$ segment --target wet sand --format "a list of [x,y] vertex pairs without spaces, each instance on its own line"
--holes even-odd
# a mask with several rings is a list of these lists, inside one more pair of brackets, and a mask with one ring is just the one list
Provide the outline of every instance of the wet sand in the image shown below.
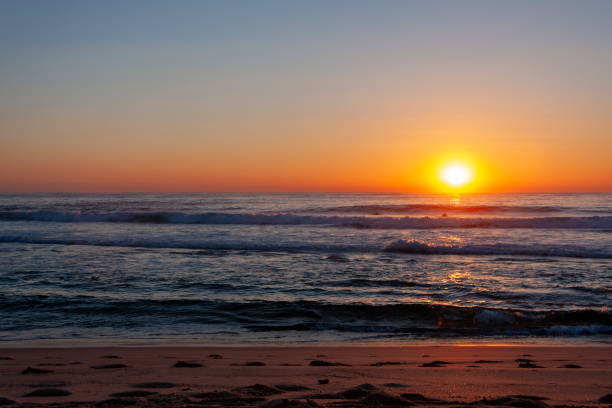
[[338,346],[323,347],[128,347],[0,349],[0,404],[58,404],[62,406],[163,406],[172,407],[195,406],[266,406],[273,408],[296,406],[379,406],[444,405],[513,406],[523,408],[545,408],[549,406],[610,406],[604,396],[612,393],[612,347],[528,346]]

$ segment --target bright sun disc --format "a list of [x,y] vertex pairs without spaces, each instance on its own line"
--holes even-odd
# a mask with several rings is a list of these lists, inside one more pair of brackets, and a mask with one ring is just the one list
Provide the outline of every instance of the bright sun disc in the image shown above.
[[462,164],[451,164],[444,167],[441,172],[441,178],[443,182],[452,187],[461,187],[463,186],[472,180],[472,173],[470,169],[466,166]]

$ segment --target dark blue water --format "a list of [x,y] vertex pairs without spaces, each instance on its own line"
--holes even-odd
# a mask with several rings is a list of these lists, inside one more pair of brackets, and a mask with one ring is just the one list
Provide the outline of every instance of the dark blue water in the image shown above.
[[459,341],[609,342],[612,338],[612,313],[608,310],[612,297],[612,195],[478,195],[457,197],[426,195],[137,194],[57,195],[4,195],[0,195],[0,341],[7,345],[45,341],[100,342],[278,342]]

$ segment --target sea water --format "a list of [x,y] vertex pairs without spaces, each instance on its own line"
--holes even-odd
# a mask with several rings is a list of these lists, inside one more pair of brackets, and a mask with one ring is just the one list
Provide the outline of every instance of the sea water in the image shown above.
[[422,195],[338,194],[1,194],[0,199],[0,345],[33,344],[37,342],[168,343],[218,344],[243,342],[270,343],[469,341],[516,342],[608,342],[612,341],[612,194]]

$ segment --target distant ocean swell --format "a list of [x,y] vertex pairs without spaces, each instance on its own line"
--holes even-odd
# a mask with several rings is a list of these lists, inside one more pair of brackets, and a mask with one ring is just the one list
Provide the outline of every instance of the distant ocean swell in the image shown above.
[[383,229],[434,229],[457,228],[512,228],[535,229],[539,228],[560,229],[612,229],[612,216],[564,217],[476,218],[444,217],[408,217],[329,216],[297,215],[289,213],[275,214],[251,213],[221,213],[217,212],[199,213],[167,212],[144,212],[88,213],[43,211],[21,212],[5,211],[0,213],[0,221],[29,221],[69,223],[74,222],[138,223],[227,225],[325,225],[339,227]]
[[[548,213],[561,212],[570,208],[554,206],[533,206],[499,205],[464,205],[442,204],[401,204],[393,205],[389,204],[387,205],[359,205],[328,207],[316,207],[303,210],[301,212],[315,212],[362,213],[368,214],[385,213],[411,213],[427,211],[467,213]],[[602,210],[603,214],[608,210]]]
[[[246,251],[333,253],[351,252],[360,253],[373,253],[380,252],[433,255],[506,255],[579,258],[612,259],[612,252],[589,248],[581,248],[571,245],[564,246],[539,244],[533,245],[507,244],[457,245],[437,245],[416,240],[399,239],[381,247],[371,245],[313,244],[309,243],[289,244],[278,243],[270,244],[264,244],[233,242],[228,243],[199,241],[167,240],[156,238],[122,239],[106,239],[101,237],[81,238],[41,238],[19,235],[5,235],[0,237],[0,243],[15,243],[53,245],[78,245],[112,247],[198,250],[200,255],[214,255],[214,251]],[[346,259],[340,256],[330,256],[329,261],[345,261]]]
[[[202,300],[174,299],[105,300],[84,297],[67,299],[59,297],[16,297],[0,296],[0,306],[18,318],[6,323],[5,330],[23,330],[19,318],[20,314],[42,313],[51,315],[60,314],[67,324],[92,319],[121,330],[127,325],[191,324],[222,324],[252,332],[330,331],[365,333],[386,333],[443,336],[455,335],[462,336],[507,334],[512,335],[559,335],[612,334],[612,312],[606,310],[534,311],[477,307],[463,307],[428,304],[398,304],[376,305],[354,304],[329,304],[311,301],[281,302],[244,302],[238,303]],[[45,319],[39,319],[33,326],[31,321],[26,328],[43,328],[51,324]]]

